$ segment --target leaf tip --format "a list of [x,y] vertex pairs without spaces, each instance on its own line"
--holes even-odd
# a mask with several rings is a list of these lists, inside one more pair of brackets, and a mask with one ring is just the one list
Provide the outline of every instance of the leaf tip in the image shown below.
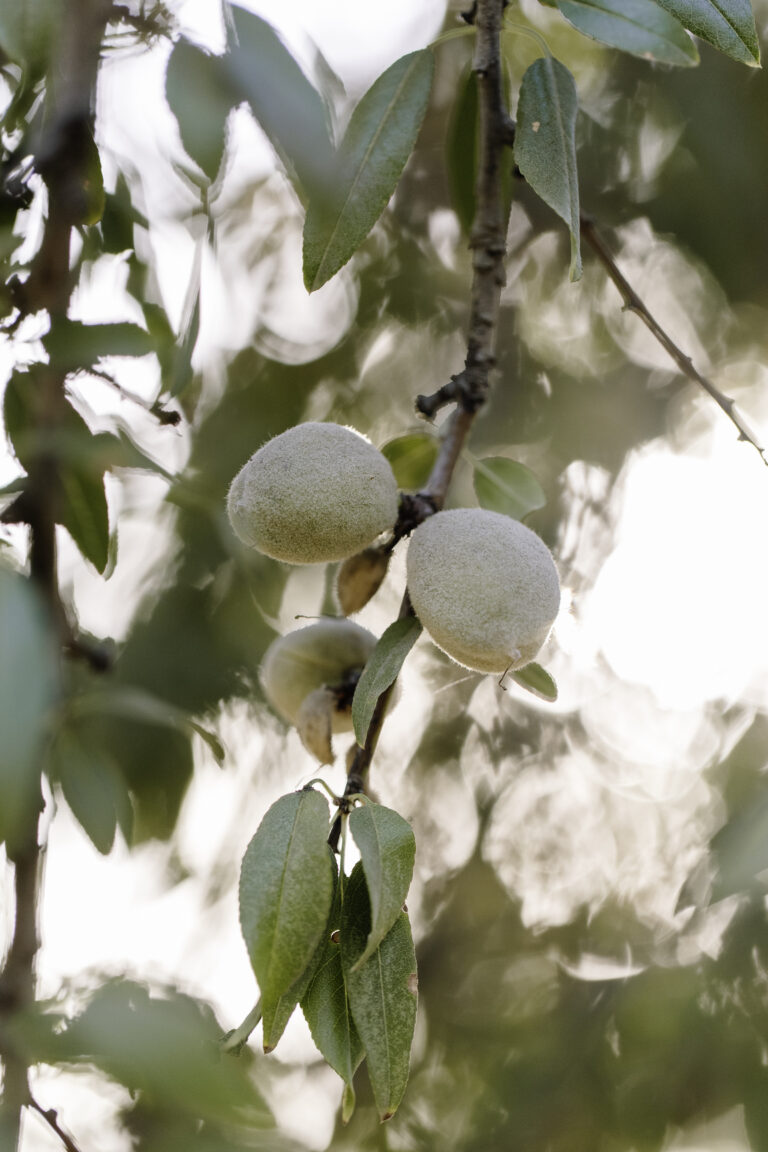
[[342,1099],[341,1122],[345,1126],[349,1123],[353,1115],[356,1104],[356,1095],[351,1083],[345,1083]]

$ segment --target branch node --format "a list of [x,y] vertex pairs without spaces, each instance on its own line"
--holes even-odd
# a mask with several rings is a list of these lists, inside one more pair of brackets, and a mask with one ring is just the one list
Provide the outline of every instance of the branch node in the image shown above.
[[430,395],[421,394],[417,396],[415,404],[417,412],[431,420],[439,409],[459,399],[464,382],[464,371],[450,377],[449,383],[443,385],[434,393]]

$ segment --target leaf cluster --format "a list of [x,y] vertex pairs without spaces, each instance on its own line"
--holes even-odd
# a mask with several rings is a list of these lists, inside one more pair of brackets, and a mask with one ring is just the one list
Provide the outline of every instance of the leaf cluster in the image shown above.
[[338,870],[327,841],[330,828],[327,801],[312,787],[281,797],[267,812],[243,857],[240,881],[240,920],[248,952],[260,988],[264,1051],[275,1048],[295,1007],[300,1004],[317,1047],[345,1083],[343,1114],[349,1120],[354,1106],[353,1077],[365,1059],[381,1120],[392,1117],[405,1091],[416,1011],[416,962],[408,917],[403,908],[413,871],[415,843],[409,824],[394,811],[366,799],[349,814],[349,828],[361,857],[349,876]]

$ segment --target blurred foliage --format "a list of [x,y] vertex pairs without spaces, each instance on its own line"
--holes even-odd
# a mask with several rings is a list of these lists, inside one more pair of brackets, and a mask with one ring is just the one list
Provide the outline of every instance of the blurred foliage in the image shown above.
[[[64,482],[57,517],[91,567],[112,575],[118,502],[106,498],[130,468],[150,470],[182,428],[187,457],[166,488],[170,528],[123,636],[87,638],[104,663],[67,665],[58,694],[38,667],[52,642],[21,579],[17,536],[2,540],[0,729],[15,732],[19,748],[3,757],[0,787],[20,773],[24,805],[39,803],[39,773],[28,771],[30,752],[46,740],[46,775],[102,854],[121,836],[130,845],[173,839],[195,766],[192,722],[210,727],[233,701],[248,701],[255,724],[265,716],[257,671],[283,603],[289,570],[240,546],[223,514],[227,485],[252,452],[269,437],[306,418],[349,423],[386,445],[406,487],[418,487],[434,454],[412,410],[416,394],[433,392],[461,367],[472,268],[465,237],[472,201],[466,173],[474,167],[474,97],[465,37],[438,46],[431,102],[396,196],[344,275],[351,320],[330,346],[302,328],[297,293],[269,313],[283,286],[277,253],[296,263],[293,282],[300,285],[297,209],[289,184],[240,175],[234,109],[246,102],[259,117],[264,88],[247,72],[244,39],[262,37],[282,86],[298,67],[262,22],[239,15],[241,43],[224,86],[217,58],[182,39],[172,49],[165,90],[188,154],[184,168],[164,165],[179,197],[174,209],[219,267],[231,308],[254,297],[252,333],[218,373],[192,373],[192,354],[207,296],[192,277],[186,326],[173,324],[163,306],[150,238],[155,221],[131,166],[111,156],[103,203],[96,168],[73,271],[78,278],[118,257],[125,262],[126,319],[108,324],[59,321],[43,341],[53,369],[70,375],[66,423],[43,439],[27,385],[47,366],[29,361],[39,333],[25,336],[24,290],[31,260],[22,235],[43,194],[34,167],[50,36],[26,50],[20,22],[0,64],[5,102],[0,170],[1,306],[8,344],[25,345],[5,391],[5,431],[21,472],[35,453],[50,452]],[[768,935],[764,875],[768,867],[768,720],[745,701],[746,734],[705,769],[713,800],[696,867],[668,902],[677,912],[656,922],[619,891],[575,903],[566,922],[533,923],[487,846],[496,805],[526,764],[553,775],[558,757],[590,744],[579,708],[551,713],[511,692],[486,724],[473,712],[476,685],[435,655],[426,672],[433,702],[416,750],[387,789],[387,802],[415,810],[420,878],[417,943],[421,1018],[405,1102],[385,1131],[364,1074],[356,1077],[358,1108],[348,1127],[338,1124],[330,1147],[495,1152],[653,1152],[682,1130],[738,1109],[752,1149],[768,1150]],[[671,291],[722,363],[764,355],[768,285],[760,246],[768,165],[768,80],[703,46],[699,68],[665,69],[584,40],[553,11],[530,14],[574,75],[582,106],[576,132],[581,201],[638,273],[654,253],[673,254]],[[508,283],[501,300],[497,386],[473,429],[471,450],[506,481],[514,467],[528,521],[554,547],[572,512],[565,474],[575,462],[601,470],[607,501],[631,451],[668,432],[690,390],[671,371],[650,365],[622,326],[619,297],[585,254],[582,288],[567,286],[568,232],[515,174],[511,156],[503,179],[513,198]],[[209,1008],[175,990],[156,994],[136,982],[106,981],[72,1013],[43,1006],[13,1034],[34,1061],[96,1070],[134,1094],[119,1120],[139,1152],[214,1152],[294,1146],[268,1125],[269,1074],[262,1059],[218,1060],[219,1027]],[[298,105],[277,108],[265,132],[301,190],[319,178],[327,143],[301,144],[314,125],[342,120],[348,106],[333,83],[321,101],[302,74]],[[107,431],[88,394],[103,375],[120,380],[120,357],[155,357],[161,373],[154,400],[138,407],[131,440],[116,418]],[[439,796],[462,796],[450,814],[477,842],[458,862],[450,857],[451,820],[440,824]],[[518,37],[505,51],[513,109],[535,47]],[[145,704],[140,708],[77,709],[96,691]],[[8,523],[24,524],[18,485],[1,495]],[[453,501],[473,502],[472,467],[458,472]],[[611,545],[603,523],[590,577]],[[136,46],[149,8],[132,5]],[[32,686],[20,710],[15,676]],[[0,823],[13,851],[4,794]],[[260,269],[277,269],[265,290]]]

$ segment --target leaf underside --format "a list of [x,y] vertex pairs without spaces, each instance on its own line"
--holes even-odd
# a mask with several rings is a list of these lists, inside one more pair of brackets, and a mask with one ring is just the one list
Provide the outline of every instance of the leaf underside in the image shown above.
[[568,22],[589,37],[645,59],[676,66],[692,66],[698,63],[699,56],[695,45],[679,22],[653,0],[557,0],[557,7]]

